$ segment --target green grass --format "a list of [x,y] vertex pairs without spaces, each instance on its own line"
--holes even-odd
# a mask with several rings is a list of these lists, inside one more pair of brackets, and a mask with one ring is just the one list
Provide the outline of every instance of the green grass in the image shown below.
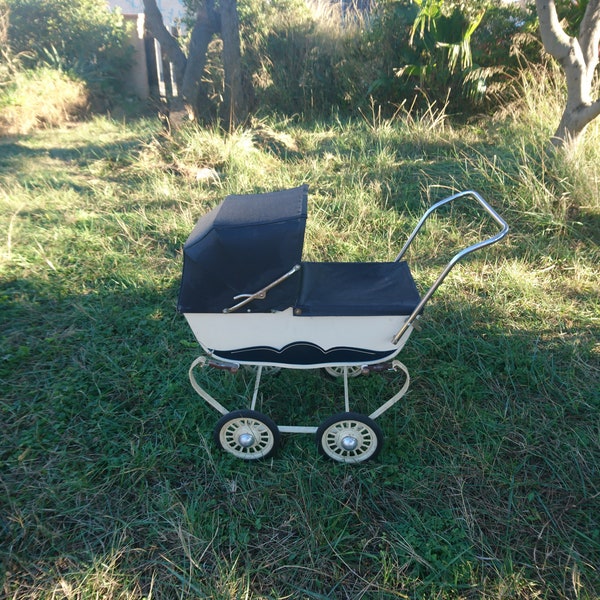
[[[187,130],[166,139],[151,121],[119,122],[101,118],[74,128],[40,132],[0,142],[1,334],[0,558],[3,598],[433,598],[596,598],[600,593],[600,500],[599,253],[598,127],[575,158],[548,157],[538,143],[551,129],[526,135],[527,123],[505,116],[489,123],[456,127],[434,112],[420,120],[407,116],[312,124],[262,120],[227,137],[216,131]],[[218,451],[210,440],[218,415],[197,397],[188,383],[187,368],[199,351],[184,320],[175,310],[181,264],[181,247],[197,218],[227,194],[268,191],[307,182],[311,185],[306,257],[315,260],[392,260],[425,207],[456,189],[477,188],[513,227],[509,238],[456,268],[431,303],[422,324],[400,356],[412,373],[411,391],[400,404],[379,419],[387,440],[379,460],[353,468],[319,459],[311,436],[288,436],[276,459],[258,464],[244,463]],[[313,422],[343,409],[343,389],[313,373],[287,371],[265,381],[259,405],[279,422]],[[417,281],[428,286],[451,253],[487,226],[469,207],[432,221],[409,257]],[[351,382],[358,410],[367,410],[392,393],[394,382],[375,375]],[[230,408],[243,407],[248,378],[218,372],[211,381]],[[204,184],[194,178],[202,166],[216,169],[220,183]]]

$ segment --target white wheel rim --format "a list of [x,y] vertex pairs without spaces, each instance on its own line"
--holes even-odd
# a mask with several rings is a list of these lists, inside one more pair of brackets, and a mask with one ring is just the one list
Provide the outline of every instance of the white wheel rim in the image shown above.
[[376,433],[370,426],[355,419],[345,419],[336,422],[327,427],[321,436],[321,444],[324,451],[327,456],[339,462],[354,463],[369,459],[376,452],[378,445],[378,439]]
[[275,442],[275,438],[273,432],[260,420],[250,417],[237,417],[225,423],[219,432],[219,438],[221,445],[226,451],[235,456],[247,460],[252,460],[259,459],[265,456],[273,449]]
[[[339,377],[343,377],[344,371],[344,367],[342,366],[332,367],[334,366],[323,367],[330,376],[338,378]],[[348,369],[348,377],[352,378],[359,376],[362,372],[362,367],[358,366],[349,366]]]

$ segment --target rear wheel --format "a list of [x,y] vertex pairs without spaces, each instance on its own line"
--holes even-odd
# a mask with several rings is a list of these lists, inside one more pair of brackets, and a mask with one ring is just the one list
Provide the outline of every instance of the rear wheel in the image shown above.
[[236,457],[245,460],[255,460],[267,458],[273,455],[279,446],[280,440],[280,433],[274,422],[268,417],[256,411],[246,409],[229,412],[218,421],[214,431],[214,440],[222,449]]
[[[325,374],[332,378],[338,378],[343,377],[344,373],[344,366],[329,366],[323,368]],[[362,366],[348,366],[348,377],[353,378],[358,376],[362,374]]]
[[[281,367],[269,365],[262,367],[262,374],[267,375],[278,375],[281,371]],[[256,365],[245,365],[245,368],[255,373],[257,372],[258,368]]]
[[380,452],[383,442],[383,433],[378,424],[367,416],[356,413],[346,412],[331,417],[324,421],[318,429],[316,435],[316,439],[319,451],[323,455],[338,462],[351,463],[359,463],[376,457]]

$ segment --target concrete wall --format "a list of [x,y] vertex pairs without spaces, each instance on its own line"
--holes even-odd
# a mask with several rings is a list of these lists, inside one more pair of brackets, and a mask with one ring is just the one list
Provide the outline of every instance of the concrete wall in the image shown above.
[[[145,39],[145,22],[143,0],[106,0],[110,8],[119,8],[126,20],[132,23],[130,43],[135,48],[134,64],[127,79],[127,92],[145,100],[151,95],[158,96],[164,96],[168,93],[177,93],[171,81],[165,81],[165,77],[170,74],[164,72],[165,67],[162,63],[159,44],[154,40]],[[184,8],[179,0],[156,0],[165,24],[169,28],[180,20],[184,15]]]
[[[184,16],[184,8],[179,0],[156,0],[158,7],[161,11],[165,25],[168,27]],[[119,7],[123,14],[135,14],[144,12],[143,0],[107,0],[108,5],[112,8]]]
[[131,94],[135,95],[144,100],[148,98],[150,94],[146,51],[144,35],[145,31],[144,22],[145,21],[143,12],[138,14],[124,14],[125,20],[133,24],[130,35],[130,42],[135,51],[134,58],[134,63],[128,76],[126,82],[126,91]]

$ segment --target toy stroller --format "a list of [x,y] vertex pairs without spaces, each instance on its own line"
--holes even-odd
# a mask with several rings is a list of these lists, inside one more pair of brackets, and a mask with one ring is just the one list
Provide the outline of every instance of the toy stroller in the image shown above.
[[[280,433],[315,433],[319,452],[338,462],[355,463],[376,457],[382,447],[383,433],[375,420],[403,397],[409,386],[409,375],[405,366],[395,358],[407,341],[422,310],[454,265],[469,253],[499,241],[508,233],[508,225],[476,191],[463,191],[438,202],[426,210],[394,262],[311,262],[301,261],[307,212],[307,185],[292,189],[263,194],[227,196],[221,204],[199,219],[184,246],[183,272],[178,305],[205,354],[194,360],[188,373],[194,390],[222,416],[215,427],[215,440],[224,450],[241,459],[253,460],[272,456],[280,443]],[[473,198],[502,229],[495,235],[463,249],[453,257],[427,292],[421,298],[407,264],[402,258],[428,217],[442,206],[463,197]],[[277,426],[270,417],[255,410],[263,370],[272,368],[325,369],[329,374],[343,377],[345,409],[317,426]],[[246,364],[257,368],[250,408],[230,411],[199,385],[194,373],[195,367],[227,369],[233,373]],[[350,410],[349,377],[384,369],[405,372],[404,386],[368,416]]]

